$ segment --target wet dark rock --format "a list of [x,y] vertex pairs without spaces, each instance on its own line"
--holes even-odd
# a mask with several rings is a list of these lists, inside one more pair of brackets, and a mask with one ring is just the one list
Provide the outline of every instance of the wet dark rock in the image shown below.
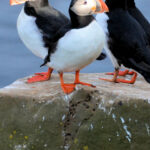
[[[121,150],[119,149],[126,150],[130,149],[133,150],[148,150],[150,146],[150,85],[145,82],[140,76],[135,85],[119,84],[112,83],[101,81],[97,78],[102,77],[108,77],[103,74],[81,74],[81,81],[88,81],[89,83],[96,84],[97,88],[91,88],[83,86],[78,86],[76,91],[72,94],[68,96],[64,95],[60,87],[59,79],[58,75],[53,75],[51,80],[43,83],[26,84],[26,78],[21,79],[6,87],[0,90],[0,148],[6,150]],[[65,81],[71,82],[73,79],[73,75],[66,74],[65,77]]]

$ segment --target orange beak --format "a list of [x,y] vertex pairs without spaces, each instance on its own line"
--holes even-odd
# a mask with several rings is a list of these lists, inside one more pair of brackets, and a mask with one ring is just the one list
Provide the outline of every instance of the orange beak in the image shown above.
[[96,7],[93,7],[92,10],[96,12],[94,13],[98,13],[109,12],[109,9],[103,0],[95,0],[96,2]]
[[27,0],[10,0],[10,5],[17,5],[25,3]]
[[102,9],[101,12],[109,12],[109,9],[105,2],[103,0],[99,0],[101,4]]

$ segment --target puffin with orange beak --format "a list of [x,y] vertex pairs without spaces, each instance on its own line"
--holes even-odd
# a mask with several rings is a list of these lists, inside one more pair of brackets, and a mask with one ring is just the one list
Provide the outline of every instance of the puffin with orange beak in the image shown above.
[[[107,53],[111,59],[115,69],[114,73],[108,73],[108,75],[113,75],[113,79],[108,79],[102,78],[100,79],[111,82],[119,82],[123,83],[134,84],[138,75],[137,72],[142,75],[147,82],[150,83],[150,49],[148,37],[148,30],[146,20],[142,17],[140,13],[134,10],[131,11],[130,7],[131,7],[135,6],[133,0],[107,0],[105,1],[109,8],[109,13],[104,13],[101,15],[98,14],[96,17],[97,20],[100,25],[103,25],[103,30],[104,30],[107,37],[107,42],[104,47]],[[132,76],[131,80],[121,79],[117,77],[119,76],[125,76],[127,75],[132,75]],[[121,71],[119,71],[122,66],[124,66],[129,69],[131,69],[134,71],[129,72],[129,70]]]
[[[40,73],[33,77],[28,79],[28,83],[40,81],[44,81],[49,79],[54,68],[60,75],[61,86],[64,92],[64,93],[68,94],[74,91],[76,84],[82,84],[82,85],[94,87],[93,85],[79,81],[79,74],[80,70],[86,66],[94,61],[101,53],[104,46],[105,41],[106,41],[104,32],[95,19],[93,15],[99,13],[108,12],[108,8],[106,4],[101,0],[72,0],[69,8],[70,20],[60,12],[49,5],[48,0],[10,0],[11,5],[25,4],[18,18],[17,25],[18,32],[21,39],[28,49],[32,51],[35,55],[43,59],[44,61],[43,65],[48,65],[49,69],[47,73]],[[64,83],[63,76],[63,72],[76,72],[74,84],[68,84]]]

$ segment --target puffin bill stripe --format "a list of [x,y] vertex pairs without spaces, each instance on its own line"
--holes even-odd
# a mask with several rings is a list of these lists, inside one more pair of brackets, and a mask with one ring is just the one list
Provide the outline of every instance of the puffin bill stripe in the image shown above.
[[10,5],[17,5],[25,3],[27,0],[19,0],[21,1],[15,0],[10,0]]

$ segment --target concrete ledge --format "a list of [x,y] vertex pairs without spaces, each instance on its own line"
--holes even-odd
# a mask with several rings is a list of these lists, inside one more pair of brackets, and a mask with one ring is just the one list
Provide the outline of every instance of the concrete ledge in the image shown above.
[[[26,78],[18,80],[12,84],[0,90],[0,148],[6,150],[119,150],[121,149],[126,150],[131,149],[148,150],[150,146],[150,85],[144,81],[142,77],[139,77],[135,85],[120,84],[111,83],[99,80],[100,77],[110,77],[103,74],[82,74],[80,80],[94,84],[98,87],[95,89],[83,86],[78,86],[76,91],[72,94],[68,96],[64,95],[60,87],[59,78],[58,74],[53,74],[51,80],[46,82],[30,84],[26,84]],[[65,82],[72,82],[74,77],[72,74],[65,74]]]
[[[100,77],[105,78],[110,78],[113,76],[108,76],[104,74],[81,74],[81,81],[83,81],[91,83],[97,86],[96,87],[95,89],[91,88],[88,88],[84,86],[77,86],[77,89],[81,89],[96,90],[104,94],[116,96],[125,99],[131,99],[129,98],[136,99],[141,99],[146,100],[150,99],[150,84],[146,83],[142,77],[139,77],[134,85],[132,85],[121,83],[118,84],[114,83],[107,82],[99,80]],[[20,79],[16,81],[12,84],[2,89],[0,89],[0,95],[7,95],[15,97],[34,98],[40,101],[43,100],[47,100],[57,96],[64,96],[60,86],[59,76],[57,74],[53,74],[51,80],[44,82],[31,84],[27,84],[26,81],[27,78]],[[73,82],[74,78],[74,74],[67,74],[63,77],[67,83],[69,82]],[[129,78],[130,76],[126,77]]]

